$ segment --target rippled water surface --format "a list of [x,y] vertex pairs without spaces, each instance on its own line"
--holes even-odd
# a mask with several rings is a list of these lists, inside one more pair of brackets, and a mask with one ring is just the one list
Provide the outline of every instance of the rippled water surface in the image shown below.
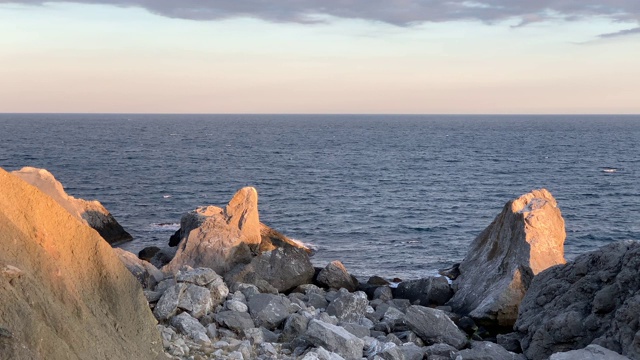
[[27,165],[49,169],[73,196],[100,200],[136,239],[123,247],[134,252],[148,245],[165,245],[183,213],[201,205],[225,205],[238,188],[249,185],[259,189],[260,220],[292,237],[319,247],[313,261],[319,266],[338,258],[355,274],[411,278],[420,277],[462,259],[470,242],[494,219],[506,201],[535,188],[546,187],[555,195],[568,227],[565,251],[568,258],[618,239],[640,239],[640,116],[362,116],[260,115],[18,115],[0,114],[0,166],[11,171]]

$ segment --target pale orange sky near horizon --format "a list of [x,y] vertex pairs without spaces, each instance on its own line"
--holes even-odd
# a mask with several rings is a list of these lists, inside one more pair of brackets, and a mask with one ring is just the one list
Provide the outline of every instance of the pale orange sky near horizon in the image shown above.
[[248,18],[210,21],[192,21],[162,17],[137,8],[120,8],[98,5],[63,4],[41,7],[0,4],[0,112],[157,113],[380,113],[423,114],[540,113],[587,113],[640,114],[640,65],[640,34],[598,39],[598,35],[622,30],[630,26],[605,20],[541,22],[514,29],[509,22],[493,24],[455,21],[402,27],[362,20],[335,19],[325,24],[272,23]]

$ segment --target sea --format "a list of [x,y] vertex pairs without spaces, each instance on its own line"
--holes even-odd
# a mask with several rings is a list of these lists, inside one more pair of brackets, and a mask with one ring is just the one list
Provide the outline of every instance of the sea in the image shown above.
[[312,260],[317,267],[339,259],[354,275],[409,279],[424,277],[463,259],[473,239],[495,218],[507,201],[536,188],[547,188],[556,197],[566,224],[565,254],[568,259],[617,240],[640,240],[640,116],[578,115],[567,116],[491,115],[177,115],[79,114],[0,114],[0,167],[10,171],[29,166],[49,169],[73,197],[99,200],[135,238],[121,247],[134,253],[147,246],[165,246],[185,213],[203,205],[224,206],[238,189],[248,185],[258,188],[260,221],[317,250]]

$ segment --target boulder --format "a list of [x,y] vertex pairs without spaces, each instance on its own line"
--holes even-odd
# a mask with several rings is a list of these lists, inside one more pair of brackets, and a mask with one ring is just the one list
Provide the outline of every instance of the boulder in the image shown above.
[[422,348],[411,343],[401,345],[389,347],[379,354],[377,355],[381,358],[385,360],[422,360],[425,354],[425,350]]
[[178,329],[182,333],[186,335],[196,342],[200,344],[207,344],[212,343],[207,334],[207,329],[194,318],[186,313],[181,313],[171,319],[171,325]]
[[394,292],[394,297],[410,300],[412,304],[425,306],[434,305],[443,305],[452,298],[453,292],[449,283],[445,277],[439,276],[441,277],[429,277],[416,280],[402,281],[397,287]]
[[204,287],[192,284],[186,284],[186,287],[179,300],[178,308],[188,312],[193,318],[201,318],[213,309],[213,303],[210,290]]
[[248,329],[255,328],[255,325],[251,317],[248,313],[244,312],[228,311],[222,311],[214,314],[215,321],[221,326],[223,326],[238,333],[242,333],[243,331]]
[[305,246],[287,238],[259,221],[258,206],[258,195],[256,189],[252,187],[246,187],[239,190],[224,209],[219,207],[213,206],[200,207],[184,215],[181,220],[181,227],[171,238],[171,245],[177,244],[176,254],[168,264],[163,267],[163,271],[174,273],[184,265],[188,265],[192,267],[208,267],[223,275],[238,264],[248,264],[254,256],[264,251],[271,251],[281,247],[301,248],[305,251],[310,251]]
[[509,327],[514,324],[518,313],[518,307],[526,291],[533,276],[550,267],[565,262],[563,246],[565,238],[564,221],[553,197],[546,189],[533,191],[507,203],[502,211],[495,219],[472,243],[469,251],[459,267],[460,274],[453,283],[455,294],[447,304],[457,313],[471,316],[479,325]]
[[584,348],[585,349],[574,350],[552,354],[549,360],[630,360],[629,358],[595,344],[591,344]]
[[640,359],[640,322],[638,316],[640,309],[640,241],[622,241],[607,245],[595,251],[581,255],[566,265],[553,267],[536,276],[522,302],[515,328],[522,336],[521,342],[524,353],[532,360],[543,359],[557,352],[580,349],[592,344],[597,344],[633,359]]
[[291,302],[286,297],[277,295],[267,294],[257,294],[249,299],[248,304],[249,312],[254,322],[258,326],[262,326],[270,330],[272,330],[279,326],[292,312]]
[[340,321],[347,322],[357,322],[365,316],[366,310],[369,304],[365,293],[360,291],[354,293],[350,293],[343,288],[339,291],[339,295],[328,305],[326,310],[329,315],[336,316]]
[[0,169],[0,263],[0,357],[8,359],[155,359],[163,354],[162,342],[140,284],[122,263],[109,245],[101,236],[40,189]]
[[406,320],[408,326],[413,331],[428,345],[440,343],[444,343],[452,346],[458,349],[462,349],[467,343],[467,337],[443,311],[416,305],[412,305],[407,309]]
[[144,289],[153,289],[164,277],[163,273],[150,263],[140,259],[134,255],[134,254],[119,248],[113,248],[114,251],[125,266],[137,279]]
[[164,321],[169,319],[177,313],[180,300],[187,287],[187,284],[181,283],[168,287],[164,292],[158,301],[153,311],[154,316],[160,321]]
[[229,283],[245,283],[255,285],[264,292],[273,292],[273,289],[278,292],[286,292],[300,285],[310,283],[314,274],[314,269],[306,250],[286,245],[277,249],[267,251],[253,258],[249,264],[243,264],[239,265],[225,275],[225,280]]
[[12,173],[28,183],[38,188],[67,210],[74,217],[97,231],[104,240],[111,244],[121,243],[134,239],[129,233],[128,234],[103,205],[97,201],[88,201],[81,199],[77,199],[67,194],[62,185],[50,172],[44,169],[29,167],[24,167],[20,170],[14,171]]
[[321,320],[313,319],[309,323],[305,336],[314,346],[321,346],[332,352],[334,352],[348,360],[360,360],[363,355],[364,342],[341,327],[327,323]]
[[518,360],[522,359],[521,355],[510,352],[495,343],[482,341],[472,341],[469,349],[466,349],[459,351],[455,359],[458,360]]
[[340,261],[336,260],[330,263],[320,271],[317,277],[317,282],[324,287],[336,289],[344,288],[351,292],[355,291],[358,287],[358,283],[348,272],[344,266]]
[[239,190],[224,209],[214,206],[200,207],[184,215],[181,220],[181,230],[182,237],[175,257],[162,270],[175,273],[184,265],[195,267],[205,267],[213,269],[217,274],[223,274],[239,263],[248,263],[251,259],[252,249],[256,250],[261,241],[259,216],[258,211],[258,195],[256,189],[252,187],[246,187]]

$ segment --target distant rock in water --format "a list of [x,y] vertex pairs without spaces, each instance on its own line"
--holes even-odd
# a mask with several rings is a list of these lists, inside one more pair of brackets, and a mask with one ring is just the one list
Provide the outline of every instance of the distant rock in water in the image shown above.
[[94,229],[110,244],[114,244],[132,240],[132,236],[124,230],[107,209],[105,209],[99,201],[88,201],[74,198],[66,193],[61,183],[47,170],[30,167],[24,167],[20,170],[11,172],[30,184],[35,186],[48,195],[75,217]]
[[565,263],[563,245],[566,236],[564,222],[555,199],[546,189],[533,191],[507,203],[503,210],[487,228],[473,241],[467,254],[459,267],[460,274],[453,283],[455,294],[447,304],[457,313],[467,314],[480,324],[510,327],[515,323],[518,312],[518,307],[534,275],[554,265]]
[[174,258],[162,269],[174,273],[184,265],[210,268],[220,274],[224,274],[236,265],[249,263],[256,255],[279,247],[290,246],[309,250],[263,224],[259,222],[258,203],[258,195],[256,189],[252,187],[246,187],[239,190],[224,209],[214,206],[200,207],[184,215],[181,220],[181,229],[172,238],[172,244],[179,238],[178,250]]
[[[633,359],[640,359],[640,241],[621,241],[603,247],[595,251],[581,255],[572,262],[546,270],[535,277],[521,304],[518,319],[514,327],[522,336],[521,344],[527,358],[535,360],[547,359],[552,353],[584,348],[591,344],[599,345]],[[559,359],[576,359],[579,357],[555,357]]]
[[110,246],[94,231],[82,223],[52,198],[20,178],[0,169],[0,263],[0,358],[16,360],[29,359],[156,359],[163,354],[161,338],[155,326],[155,321],[139,284],[120,261]]

